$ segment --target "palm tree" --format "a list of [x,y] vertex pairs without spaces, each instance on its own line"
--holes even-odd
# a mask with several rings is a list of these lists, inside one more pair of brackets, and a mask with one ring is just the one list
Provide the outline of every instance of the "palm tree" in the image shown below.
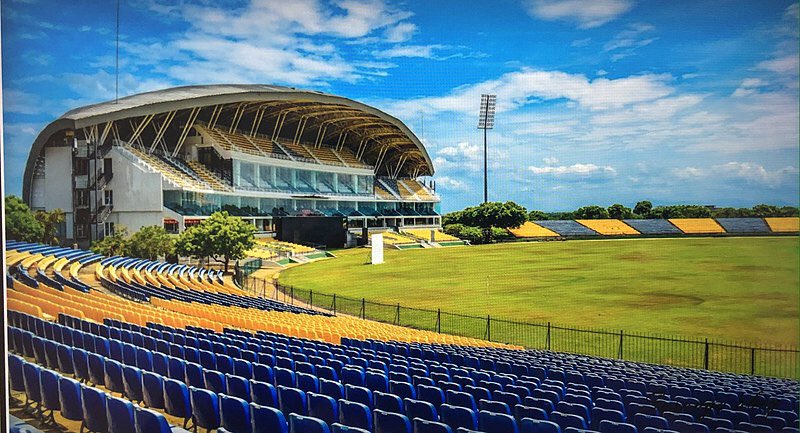
[[58,245],[60,240],[57,237],[60,226],[65,220],[65,214],[59,207],[49,212],[45,211],[36,211],[35,216],[37,220],[41,223],[44,229],[41,242],[50,245]]

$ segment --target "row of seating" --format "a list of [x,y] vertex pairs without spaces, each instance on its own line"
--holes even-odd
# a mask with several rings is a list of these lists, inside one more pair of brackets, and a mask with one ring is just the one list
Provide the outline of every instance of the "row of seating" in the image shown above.
[[515,236],[521,238],[540,238],[563,236],[634,235],[704,234],[743,233],[751,234],[762,233],[795,233],[800,232],[800,218],[793,217],[783,218],[689,218],[667,219],[636,219],[558,220],[528,221],[518,228],[508,229]]
[[[398,414],[403,417],[404,412],[406,417],[413,420],[415,418],[428,419],[434,422],[442,419],[434,416],[440,412],[439,416],[451,410],[448,406],[466,409],[452,409],[452,410],[466,415],[466,419],[487,419],[481,424],[477,424],[474,428],[481,428],[482,424],[494,425],[493,422],[511,428],[514,422],[523,425],[521,418],[533,417],[528,423],[532,425],[553,425],[543,423],[547,422],[551,423],[554,421],[548,421],[547,417],[556,420],[556,424],[562,427],[579,426],[589,425],[589,421],[579,415],[570,412],[581,407],[587,409],[576,402],[590,397],[587,394],[587,387],[583,384],[583,389],[579,390],[577,384],[569,382],[565,386],[565,382],[560,382],[554,379],[545,379],[538,388],[534,388],[534,392],[539,391],[544,396],[555,393],[559,391],[563,393],[564,401],[559,401],[557,406],[558,410],[547,413],[542,409],[538,407],[542,402],[547,401],[547,398],[537,398],[530,395],[526,395],[525,403],[531,404],[528,406],[522,405],[518,403],[514,406],[514,414],[518,418],[514,418],[510,412],[508,402],[502,400],[513,398],[512,402],[518,401],[519,395],[515,398],[511,397],[513,393],[508,391],[515,390],[509,387],[517,385],[506,385],[506,391],[501,391],[494,389],[490,392],[495,395],[495,401],[487,400],[479,401],[480,407],[486,414],[479,413],[476,415],[475,399],[473,395],[468,393],[451,389],[446,389],[446,404],[442,398],[443,389],[437,387],[435,383],[430,382],[426,385],[421,383],[417,383],[415,388],[406,388],[402,392],[400,388],[394,389],[379,388],[383,390],[366,388],[359,385],[369,385],[360,375],[353,376],[348,374],[346,370],[349,370],[347,366],[342,366],[340,371],[342,383],[356,380],[355,384],[353,383],[346,383],[343,390],[341,383],[335,387],[328,386],[326,390],[322,387],[331,383],[330,379],[319,378],[316,382],[312,380],[311,382],[303,382],[299,379],[308,374],[296,370],[293,380],[279,383],[278,380],[287,380],[286,378],[280,379],[277,373],[283,371],[278,369],[284,368],[276,365],[273,369],[273,373],[276,373],[273,377],[273,384],[282,388],[278,388],[278,397],[269,397],[265,400],[259,400],[265,402],[269,401],[269,398],[273,398],[272,402],[281,406],[283,400],[293,402],[286,404],[291,404],[291,409],[288,409],[289,413],[311,413],[312,406],[316,408],[314,413],[325,418],[325,414],[331,415],[331,399],[337,400],[333,397],[338,397],[337,404],[343,401],[359,404],[360,406],[349,404],[347,405],[352,408],[348,413],[352,414],[345,417],[347,423],[368,426],[368,421],[371,416],[372,411],[376,409],[385,412]],[[241,377],[237,380],[235,375],[226,375],[227,383],[225,380],[217,381],[216,387],[226,387],[215,389],[220,392],[236,394],[238,398],[246,402],[254,397],[252,387],[248,390],[248,386],[245,384],[247,379]],[[615,401],[612,396],[614,392],[609,390],[593,389],[595,396],[595,401],[599,403],[592,411],[594,420],[601,424],[605,421],[618,423],[611,425],[615,428],[622,428],[621,422],[602,419],[596,414],[601,413],[601,408],[607,404],[606,401],[610,402]],[[635,402],[644,398],[641,394],[636,394],[636,392],[624,395],[628,401],[627,408],[622,409],[619,413],[627,409],[629,416],[645,419],[646,414],[632,413],[631,409],[643,410],[646,405]],[[345,344],[351,344],[353,348],[358,348],[363,351],[369,350],[379,354],[379,350],[365,349],[362,347],[368,344],[375,349],[392,347],[379,342],[358,342],[355,340],[346,340]],[[687,415],[685,414],[680,418],[677,413],[671,421],[677,427],[695,428],[698,423],[694,423],[686,419]],[[428,378],[432,380],[438,374],[444,374],[441,369],[439,373],[433,372],[433,368],[437,363],[427,360],[431,372]],[[184,371],[178,369],[177,378],[186,377],[187,383],[190,379],[189,370]],[[312,396],[318,390],[328,397],[314,397],[314,401],[318,401],[317,405],[310,404]],[[651,418],[646,420],[650,423],[663,423],[663,419],[646,415]],[[703,419],[708,423],[715,422],[724,422],[707,417]],[[401,407],[390,402],[397,403],[400,399],[401,395],[405,397]],[[163,367],[166,374],[171,374],[171,368]],[[417,368],[420,369],[426,365],[418,362]],[[537,378],[532,377],[531,385],[535,385]],[[440,379],[439,386],[445,382],[442,377],[437,377]],[[393,418],[403,424],[402,419],[395,416]],[[237,332],[231,335],[243,335],[247,333]],[[206,374],[205,379],[211,378],[215,376]],[[421,357],[425,354],[418,351],[417,355]],[[522,387],[520,387],[515,391],[523,392]],[[275,392],[269,391],[268,395],[275,395]],[[398,394],[393,396],[387,392],[394,392]],[[285,398],[281,400],[280,395],[286,394]],[[471,391],[475,392],[479,387],[474,387]],[[671,416],[668,412],[664,412],[664,416]],[[303,404],[305,398],[309,399],[306,402],[307,406]],[[607,431],[628,431],[626,430],[604,430]],[[40,355],[40,358],[46,359],[46,355]],[[262,369],[262,375],[269,370]],[[486,372],[485,378],[489,378],[489,372]],[[726,409],[722,409],[720,413],[725,414]],[[609,407],[605,411],[614,412]],[[297,361],[296,366],[304,365]],[[517,365],[515,369],[520,370],[521,366]],[[458,419],[462,419],[463,417],[453,415]],[[169,362],[169,367],[172,367],[173,362]],[[437,355],[429,353],[428,357]],[[169,331],[165,331],[164,335],[168,335]],[[261,380],[268,377],[260,376]],[[796,415],[794,415],[794,422],[796,422]],[[691,431],[682,429],[678,431]],[[567,400],[577,401],[573,403]],[[324,393],[334,394],[332,396]],[[496,430],[485,430],[490,432]],[[506,416],[498,416],[497,414],[504,415]],[[534,419],[536,418],[546,418],[544,419]],[[640,424],[645,421],[639,421]],[[232,388],[237,383],[239,384]],[[176,332],[179,330],[172,330]],[[425,376],[418,376],[421,378]],[[295,386],[300,388],[293,388]],[[414,400],[418,398],[421,400]]]
[[438,229],[419,229],[407,228],[402,231],[414,237],[420,239],[427,241],[431,241],[431,236],[433,233],[433,242],[457,242],[462,240],[454,236],[448,234]]

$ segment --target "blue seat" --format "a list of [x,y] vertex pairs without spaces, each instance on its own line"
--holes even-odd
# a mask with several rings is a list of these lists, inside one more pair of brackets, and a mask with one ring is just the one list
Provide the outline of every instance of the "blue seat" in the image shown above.
[[23,376],[24,388],[26,396],[25,407],[33,409],[38,411],[41,400],[40,375],[41,368],[37,365],[29,362],[24,362],[22,366],[23,372]]
[[498,391],[493,393],[493,400],[505,403],[510,408],[512,408],[518,404],[521,404],[522,401],[519,395],[512,393],[504,391]]
[[373,417],[375,433],[412,433],[412,428],[410,420],[405,415],[387,412],[375,409],[373,413],[374,419]]
[[567,414],[555,411],[550,414],[550,420],[554,422],[560,426],[562,430],[571,427],[581,429],[588,429],[587,424],[585,420],[581,417],[577,415],[571,414]]
[[40,407],[42,414],[46,416],[46,421],[55,424],[54,411],[60,410],[58,373],[48,369],[41,369],[39,376],[39,384],[41,399]]
[[348,401],[357,402],[365,405],[372,409],[373,405],[373,398],[372,391],[365,387],[346,384],[345,387],[345,397]]
[[273,370],[275,377],[275,386],[295,387],[296,383],[296,379],[295,372],[289,369],[284,368],[280,367],[274,367]]
[[122,370],[122,364],[119,362],[112,359],[106,359],[103,365],[104,371],[103,373],[104,377],[103,381],[106,388],[112,392],[124,393],[125,392]]
[[419,385],[417,388],[418,400],[426,401],[432,404],[437,408],[441,406],[445,401],[445,394],[443,390],[439,387],[423,385]]
[[152,371],[164,377],[169,377],[169,363],[167,354],[156,352],[152,352]]
[[73,379],[62,376],[60,376],[58,381],[59,389],[59,403],[61,416],[68,420],[79,421],[83,419],[82,396],[82,392],[80,383]]
[[289,417],[289,428],[291,433],[330,433],[329,426],[323,421],[319,419],[307,416],[303,416],[292,413]]
[[143,401],[142,372],[139,368],[127,365],[122,365],[123,396],[134,402],[139,402]]
[[368,370],[365,374],[365,386],[369,389],[373,391],[388,392],[389,388],[389,382],[388,378],[385,374],[375,371]]
[[165,411],[168,414],[183,419],[183,427],[186,428],[187,423],[192,417],[192,410],[191,401],[188,389],[184,383],[173,379],[165,378],[163,382],[163,388]]
[[436,408],[431,403],[419,400],[409,399],[405,399],[404,402],[406,411],[405,414],[410,419],[419,418],[431,421],[438,421],[438,417]]
[[58,370],[65,374],[75,374],[73,360],[73,348],[63,344],[57,346],[57,366]]
[[106,394],[100,390],[86,386],[82,387],[82,400],[83,421],[81,425],[81,431],[85,430],[92,432],[104,433],[108,431],[108,421],[106,411]]
[[636,426],[638,430],[643,430],[647,427],[652,427],[658,429],[669,429],[669,422],[664,418],[659,416],[649,415],[641,413],[636,413],[633,417],[632,423]]
[[493,413],[498,413],[505,414],[511,416],[512,413],[510,407],[505,403],[500,401],[480,400],[478,405],[480,411],[485,411]]
[[226,375],[227,387],[227,395],[228,395],[242,399],[250,403],[251,397],[250,380],[244,378],[239,376],[231,375]]
[[163,377],[159,374],[143,371],[142,374],[143,401],[146,407],[153,408],[162,409],[164,408]]
[[607,409],[599,407],[593,407],[591,411],[591,420],[593,428],[598,428],[600,423],[605,420],[620,423],[624,423],[626,419],[623,413],[615,410]]
[[222,394],[219,397],[219,405],[221,416],[221,426],[232,433],[251,433],[252,429],[252,423],[249,403],[243,399]]
[[8,372],[11,391],[25,391],[23,365],[25,363],[24,359],[16,355],[10,354],[7,356],[8,362]]
[[373,392],[374,408],[389,412],[399,413],[403,413],[403,403],[401,399],[397,396],[393,394],[376,391]]
[[251,402],[250,407],[252,423],[252,433],[288,433],[288,427],[286,419],[281,411],[273,407],[259,405]]
[[409,399],[416,399],[416,390],[412,384],[407,382],[389,381],[389,392],[400,397],[402,400]]
[[250,382],[251,396],[251,401],[256,404],[273,407],[278,407],[279,403],[278,402],[277,392],[274,386],[270,383],[269,383],[254,380]]
[[192,387],[201,388],[205,388],[205,382],[203,369],[201,365],[195,363],[187,362],[185,365],[185,382],[187,386]]
[[[671,424],[671,428],[679,431],[683,433],[709,433],[709,429],[706,425],[699,423],[690,422],[682,420],[677,420]],[[736,427],[743,430],[750,431],[754,429],[742,429],[740,424],[740,426]]]
[[319,381],[317,377],[312,374],[305,373],[299,372],[295,372],[297,388],[302,390],[306,392],[319,392]]
[[370,433],[370,431],[356,427],[348,426],[339,423],[335,423],[330,426],[332,433]]
[[[619,422],[608,420],[601,420],[598,425],[598,429],[600,433],[639,433],[639,429],[635,425],[627,423]],[[659,428],[658,431],[662,431]],[[642,433],[644,430],[642,428]]]
[[233,362],[233,374],[248,379],[253,379],[253,367],[252,362],[241,359],[234,359]]
[[206,428],[207,433],[211,430],[218,428],[221,424],[218,395],[208,390],[198,388],[191,386],[189,387],[190,395],[190,399],[192,407],[193,425],[196,427]]
[[202,365],[204,369],[211,370],[216,370],[216,356],[213,352],[201,349],[199,352],[199,363]]
[[277,386],[279,407],[286,417],[292,413],[304,416],[307,415],[307,400],[306,393],[299,389],[282,386]]
[[348,366],[342,369],[340,376],[342,385],[351,385],[363,387],[365,384],[365,374],[363,370],[359,368]]
[[498,433],[518,433],[518,428],[515,419],[511,416],[507,414],[490,412],[482,409],[479,413],[479,429],[487,432]]
[[413,433],[453,433],[453,431],[449,425],[442,423],[424,420],[418,418],[413,420]]
[[308,405],[308,410],[309,416],[320,419],[329,424],[332,424],[338,421],[338,402],[331,397],[326,395],[310,392],[307,393]]
[[372,431],[372,414],[369,408],[363,404],[346,400],[339,400],[339,422],[344,425],[363,429],[368,431]]
[[272,367],[263,364],[255,363],[253,366],[253,380],[274,384],[274,375]]
[[106,417],[108,421],[108,433],[135,433],[135,429],[134,408],[133,404],[129,401],[114,397],[108,395],[106,403]]
[[447,404],[454,406],[464,407],[470,409],[475,412],[477,412],[478,408],[474,399],[470,393],[448,390],[446,393],[446,398]]
[[333,398],[338,401],[339,400],[344,399],[344,388],[342,384],[338,382],[324,379],[320,379],[320,393],[327,395]]
[[524,418],[529,418],[539,420],[550,420],[547,412],[540,408],[523,405],[519,404],[514,407],[514,416],[518,423]]
[[520,433],[561,433],[561,429],[559,425],[554,422],[550,421],[542,420],[536,420],[529,418],[523,418],[520,422]]
[[138,348],[136,352],[136,366],[144,371],[148,371],[152,370],[153,366],[153,356],[151,351],[143,348]]
[[104,378],[105,380],[105,359],[101,356],[95,353],[87,353],[88,359],[88,366],[89,380],[94,386],[101,385],[105,385]]
[[135,407],[135,415],[136,433],[173,433],[165,417],[160,413],[147,409]]
[[441,421],[451,427],[454,431],[460,428],[464,428],[474,430],[478,428],[478,420],[476,411],[469,408],[447,404],[443,404],[440,408],[440,413]]
[[230,356],[223,354],[216,354],[216,370],[226,374],[234,374],[234,364],[233,360]]
[[218,371],[212,370],[204,370],[204,376],[205,388],[215,393],[220,394],[227,394],[228,390],[226,376],[222,373]]
[[167,358],[168,364],[168,377],[172,379],[181,381],[185,381],[186,373],[186,369],[185,360],[170,356]]

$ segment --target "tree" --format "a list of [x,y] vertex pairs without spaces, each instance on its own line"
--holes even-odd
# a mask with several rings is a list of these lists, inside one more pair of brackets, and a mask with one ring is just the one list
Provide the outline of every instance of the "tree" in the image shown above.
[[774,217],[780,215],[780,209],[776,206],[764,204],[759,204],[752,207],[753,216],[758,217]]
[[211,258],[218,262],[223,263],[225,272],[227,272],[230,260],[238,260],[245,257],[245,252],[253,247],[255,227],[242,219],[229,215],[226,211],[212,213],[210,217],[199,224],[185,231],[180,237],[176,244],[176,250],[179,254],[191,256],[199,259]]
[[506,203],[494,202],[483,203],[477,206],[464,209],[463,213],[462,222],[466,225],[482,228],[484,235],[484,239],[486,243],[490,242],[492,238],[492,228],[515,228],[521,226],[527,219],[527,212],[525,208],[511,201],[504,202]]
[[131,236],[129,240],[129,256],[142,258],[154,261],[161,257],[166,257],[174,252],[175,246],[175,239],[162,226],[146,226]]
[[27,242],[38,242],[42,239],[44,232],[44,227],[35,217],[28,206],[19,197],[11,195],[5,197],[5,215],[6,219],[5,224],[6,235],[8,239]]
[[103,239],[93,242],[90,249],[94,252],[106,256],[126,256],[130,255],[128,234],[127,228],[121,225],[117,225],[113,234],[105,236]]
[[628,219],[633,218],[633,213],[630,208],[629,208],[617,203],[610,206],[607,211],[610,218],[617,219]]
[[575,219],[605,219],[609,218],[609,213],[606,209],[599,206],[592,205],[594,206],[588,206],[582,207],[576,210],[574,214]]
[[483,233],[480,228],[468,226],[458,223],[455,223],[443,226],[443,231],[448,234],[459,238],[460,239],[469,241],[471,243],[483,243]]
[[35,211],[34,216],[43,228],[43,233],[40,242],[49,245],[57,245],[60,241],[57,236],[60,226],[65,220],[65,214],[61,209],[57,208],[49,212],[43,210]]
[[539,210],[532,210],[528,215],[528,220],[531,221],[537,221],[546,220],[548,219],[548,215],[544,212]]
[[646,218],[648,217],[653,208],[653,206],[651,202],[647,200],[637,202],[633,210],[633,214]]

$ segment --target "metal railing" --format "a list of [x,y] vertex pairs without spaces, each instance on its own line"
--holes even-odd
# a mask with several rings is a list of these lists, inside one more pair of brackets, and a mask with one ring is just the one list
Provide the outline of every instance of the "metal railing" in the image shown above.
[[251,276],[245,279],[243,287],[260,296],[300,304],[336,315],[341,314],[407,327],[522,346],[529,349],[540,349],[640,362],[752,375],[800,379],[800,350],[796,347],[740,344],[705,338],[687,338],[626,331],[563,326],[547,322],[524,322],[489,316],[474,316],[435,309],[424,309],[354,298],[283,285]]

